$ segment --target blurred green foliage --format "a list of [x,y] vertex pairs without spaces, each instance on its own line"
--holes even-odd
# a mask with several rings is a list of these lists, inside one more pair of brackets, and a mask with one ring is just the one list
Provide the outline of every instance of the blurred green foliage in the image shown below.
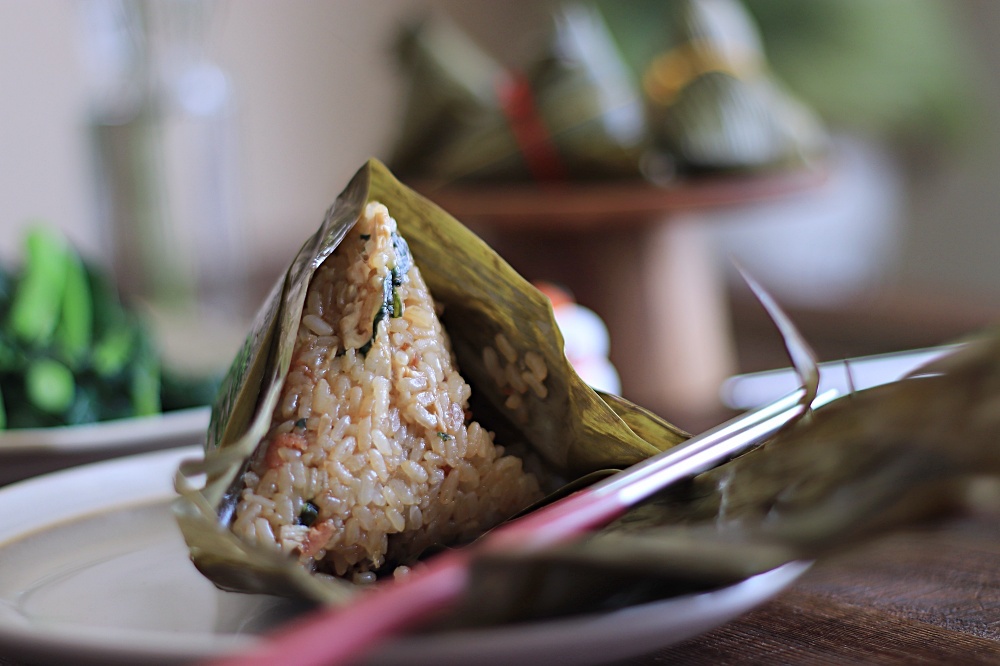
[[207,404],[214,396],[218,381],[215,377],[192,378],[176,374],[162,364],[155,341],[139,315],[124,304],[111,280],[94,266],[85,261],[56,230],[38,224],[26,232],[22,264],[16,269],[0,266],[0,428],[52,427],[155,414],[168,410]]
[[878,135],[892,140],[920,144],[942,144],[964,139],[976,129],[981,101],[975,86],[976,59],[960,22],[956,3],[936,0],[745,0],[746,5],[758,22],[772,68],[797,94],[821,113],[830,123]]
[[[831,128],[861,133],[896,142],[939,147],[974,136],[980,121],[981,100],[975,86],[976,60],[954,3],[928,0],[708,0],[713,5],[728,4],[737,11],[748,11],[756,26],[771,71],[801,100],[814,109]],[[670,22],[677,3],[658,0],[596,0],[627,62],[639,76],[652,59],[677,44],[678,27]]]

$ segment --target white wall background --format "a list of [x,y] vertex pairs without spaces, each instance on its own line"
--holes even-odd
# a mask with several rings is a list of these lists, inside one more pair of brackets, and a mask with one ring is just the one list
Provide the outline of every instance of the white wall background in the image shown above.
[[84,111],[83,87],[75,48],[77,25],[72,3],[49,0],[33,3],[4,0],[0,6],[0,169],[0,251],[8,253],[26,220],[43,218],[71,231],[81,243],[88,244],[90,219],[88,195],[84,177],[86,157],[80,126]]
[[[418,0],[332,0],[328,2],[305,0],[219,2],[209,43],[217,61],[230,75],[236,95],[243,227],[251,261],[285,264],[351,175],[371,155],[387,157],[399,111],[399,80],[389,49],[400,20],[427,5],[447,6],[460,19],[473,24],[488,46],[526,47],[537,35],[523,28],[543,11],[539,4]],[[85,121],[88,108],[81,52],[79,4],[70,0],[0,0],[0,256],[13,254],[24,224],[38,218],[65,229],[88,254],[102,254],[89,179]],[[1000,142],[996,133],[984,137],[963,161],[954,161],[911,184],[906,193],[898,269],[889,279],[941,291],[971,294],[1000,301],[1000,264],[995,257],[1000,246]],[[1000,68],[1000,1],[965,0],[955,2],[983,59],[987,98],[1000,108],[997,84],[991,72]]]
[[[289,254],[317,222],[351,174],[367,157],[386,148],[396,112],[394,68],[387,49],[397,21],[415,3],[402,0],[327,2],[253,0],[218,4],[209,41],[217,61],[231,77],[235,96],[246,239],[252,253]],[[0,248],[8,255],[26,222],[40,218],[67,230],[84,249],[100,254],[89,174],[86,123],[88,108],[82,58],[80,3],[65,0],[1,1],[0,6],[0,197]]]
[[943,164],[933,165],[923,175],[916,171],[920,164],[913,165],[914,175],[907,194],[907,226],[903,241],[900,280],[914,283],[936,292],[957,292],[996,303],[1000,302],[1000,156],[1000,11],[1000,3],[993,0],[963,0],[953,3],[968,32],[969,41],[980,59],[977,75],[977,85],[984,101],[986,116],[980,130],[968,143],[961,154]]

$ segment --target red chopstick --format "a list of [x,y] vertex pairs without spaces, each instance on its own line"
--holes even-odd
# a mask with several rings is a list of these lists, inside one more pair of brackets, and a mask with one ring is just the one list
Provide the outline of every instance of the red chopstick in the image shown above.
[[[480,553],[514,549],[538,549],[566,542],[608,522],[671,483],[706,470],[760,442],[805,411],[802,390],[736,418],[615,475],[491,531],[467,547],[443,553],[414,568],[407,576],[380,583],[346,607],[324,608],[283,626],[245,653],[238,653],[210,662],[211,666],[335,666],[357,658],[380,640],[414,627],[454,606],[465,590],[471,561]],[[813,401],[813,406],[836,397],[833,391]]]

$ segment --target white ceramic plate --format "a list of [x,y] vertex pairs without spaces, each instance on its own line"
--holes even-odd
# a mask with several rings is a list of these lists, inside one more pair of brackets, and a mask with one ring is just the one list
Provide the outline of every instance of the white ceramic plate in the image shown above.
[[114,420],[77,426],[0,431],[0,485],[77,465],[149,451],[202,443],[207,428],[210,408],[202,407],[175,411],[153,416]]
[[[260,640],[255,634],[296,613],[295,604],[269,597],[220,592],[194,569],[170,512],[173,473],[181,459],[201,455],[197,446],[131,456],[51,474],[0,488],[0,654],[37,663],[171,664],[220,655]],[[798,578],[806,565],[794,563],[718,591],[640,605],[614,612],[522,625],[402,638],[383,646],[372,658],[375,663],[404,665],[452,663],[500,664],[521,663],[597,663],[639,655],[710,630],[768,599]]]

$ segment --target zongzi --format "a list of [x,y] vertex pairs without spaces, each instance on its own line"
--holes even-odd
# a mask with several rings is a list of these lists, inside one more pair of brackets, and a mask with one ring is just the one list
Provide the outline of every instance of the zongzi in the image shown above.
[[315,273],[308,291],[291,366],[273,416],[271,428],[243,480],[244,486],[232,528],[239,535],[296,555],[301,563],[316,571],[367,581],[382,565],[405,564],[430,545],[470,539],[541,497],[537,479],[523,470],[521,460],[494,443],[491,433],[469,418],[470,387],[457,371],[447,334],[436,315],[434,302],[385,205],[369,203],[354,230]]
[[626,467],[686,439],[687,434],[622,398],[598,393],[578,376],[568,360],[550,301],[458,221],[396,180],[381,163],[371,159],[351,180],[268,297],[223,383],[215,403],[202,459],[182,464],[175,481],[181,498],[174,509],[195,566],[220,588],[301,597],[340,604],[355,594],[357,585],[395,571],[435,548],[459,545],[567,483],[593,472]]

